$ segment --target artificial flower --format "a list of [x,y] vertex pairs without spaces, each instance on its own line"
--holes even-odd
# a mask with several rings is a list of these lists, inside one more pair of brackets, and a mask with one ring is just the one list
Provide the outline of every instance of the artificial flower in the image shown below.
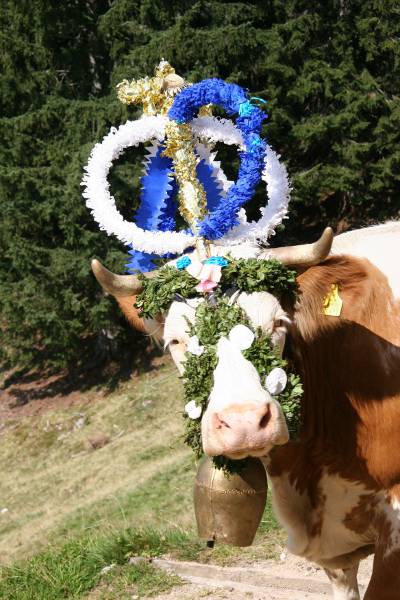
[[211,264],[204,264],[199,274],[200,282],[195,289],[199,292],[203,293],[207,293],[211,291],[216,288],[221,278],[221,268],[219,265]]
[[196,405],[196,402],[193,400],[188,402],[185,406],[185,411],[189,417],[189,418],[194,420],[199,418],[202,414],[202,410],[201,406]]
[[204,352],[204,346],[201,346],[197,335],[195,335],[188,339],[190,340],[189,341],[187,347],[187,351],[194,355],[199,356]]
[[175,265],[178,270],[182,270],[188,267],[191,263],[192,262],[189,256],[185,255],[177,259]]
[[285,390],[287,383],[287,374],[282,368],[276,367],[268,374],[265,380],[265,386],[267,390],[271,395],[275,395],[279,394]]
[[200,273],[200,278],[202,282],[208,280],[212,282],[218,283],[221,279],[222,273],[221,266],[214,264],[209,264],[204,264]]
[[197,285],[195,289],[200,293],[208,293],[210,292],[216,288],[218,284],[209,280],[206,280],[202,281]]
[[245,350],[249,348],[252,344],[255,338],[253,331],[244,325],[239,324],[232,328],[229,334],[229,341],[241,350]]
[[217,265],[221,267],[221,268],[226,267],[229,263],[229,262],[225,257],[219,256],[212,256],[205,261],[204,264],[208,264]]

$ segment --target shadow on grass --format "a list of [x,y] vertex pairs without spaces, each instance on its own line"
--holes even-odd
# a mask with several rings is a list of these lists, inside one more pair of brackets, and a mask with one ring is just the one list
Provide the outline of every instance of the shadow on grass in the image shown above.
[[11,400],[10,408],[19,407],[34,401],[59,396],[65,396],[75,392],[83,393],[93,388],[102,388],[107,392],[112,392],[122,383],[128,380],[134,375],[139,375],[153,370],[163,355],[163,351],[148,338],[133,331],[128,338],[129,343],[125,344],[119,354],[109,349],[94,354],[91,348],[86,349],[83,345],[80,361],[66,369],[61,370],[53,368],[39,371],[33,370],[28,367],[16,369],[6,377],[0,389],[6,391],[8,396]]

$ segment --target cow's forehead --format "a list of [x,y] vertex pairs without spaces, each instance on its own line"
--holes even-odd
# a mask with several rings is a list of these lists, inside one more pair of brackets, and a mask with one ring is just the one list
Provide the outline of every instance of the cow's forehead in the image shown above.
[[187,341],[189,337],[189,329],[190,323],[194,324],[196,308],[204,299],[197,298],[185,301],[174,301],[166,314],[164,328],[164,341],[167,346],[172,340]]
[[273,326],[275,320],[285,317],[286,314],[275,296],[267,292],[255,292],[253,293],[241,293],[237,300],[238,305],[241,307],[248,317],[252,325],[257,328],[259,327],[266,332],[270,332]]
[[240,349],[227,338],[223,337],[218,341],[217,350],[218,363],[214,373],[214,385],[210,397],[210,401],[209,405],[213,408],[222,408],[233,405],[240,405],[246,402],[250,397],[252,404],[262,404],[272,399],[270,395],[261,384],[259,375],[256,369],[251,362],[246,359]]
[[[248,317],[251,324],[254,328],[261,328],[265,333],[270,333],[273,328],[274,322],[278,319],[285,318],[286,314],[283,310],[278,300],[271,294],[267,292],[257,292],[249,293],[241,292],[235,300]],[[164,333],[164,338],[165,344],[169,344],[172,340],[187,341],[189,337],[189,323],[194,324],[196,308],[205,299],[199,298],[185,301],[174,301],[171,306],[165,318]]]

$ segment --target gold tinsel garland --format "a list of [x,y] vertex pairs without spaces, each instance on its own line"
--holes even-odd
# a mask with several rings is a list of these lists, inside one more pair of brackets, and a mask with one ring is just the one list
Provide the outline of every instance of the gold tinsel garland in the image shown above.
[[169,121],[166,127],[166,151],[163,153],[173,159],[174,169],[179,188],[178,195],[179,210],[184,219],[188,222],[195,234],[198,222],[205,216],[207,208],[207,202],[205,190],[197,178],[197,173],[196,169],[198,161],[195,152],[195,141],[189,124],[178,124],[173,121]]
[[[165,143],[166,147],[164,154],[173,159],[174,173],[179,186],[178,201],[180,213],[190,226],[194,234],[197,229],[197,224],[207,213],[207,202],[205,190],[197,178],[197,169],[198,159],[195,153],[195,140],[189,124],[179,124],[173,121],[168,121],[165,132]],[[173,104],[174,96],[184,87],[188,85],[175,71],[167,61],[161,61],[155,71],[155,76],[132,81],[124,80],[116,86],[119,100],[126,104],[142,104],[144,116],[166,115]],[[202,116],[211,114],[210,106],[205,106],[199,112]]]

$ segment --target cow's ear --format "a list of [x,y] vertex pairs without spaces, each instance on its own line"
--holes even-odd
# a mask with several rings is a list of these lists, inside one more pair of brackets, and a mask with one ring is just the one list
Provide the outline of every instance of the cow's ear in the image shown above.
[[[150,335],[158,342],[162,340],[163,328],[163,324],[164,320],[162,315],[153,319],[143,319],[135,307],[136,297],[140,292],[142,287],[142,281],[135,275],[118,275],[113,273],[107,269],[95,258],[91,264],[92,270],[97,280],[105,292],[112,295],[117,301],[123,313],[127,320],[134,328],[143,333]],[[151,278],[157,276],[157,271],[156,270],[143,274],[147,278]]]
[[136,295],[130,296],[114,296],[118,303],[125,317],[130,325],[138,331],[151,337],[157,344],[161,344],[163,339],[164,319],[163,315],[156,316],[154,319],[142,318],[138,310],[135,306],[136,300]]
[[136,294],[131,296],[114,296],[118,303],[123,313],[129,324],[137,330],[141,332],[146,334],[150,333],[146,327],[146,322],[139,314],[138,310],[135,306],[136,298]]

